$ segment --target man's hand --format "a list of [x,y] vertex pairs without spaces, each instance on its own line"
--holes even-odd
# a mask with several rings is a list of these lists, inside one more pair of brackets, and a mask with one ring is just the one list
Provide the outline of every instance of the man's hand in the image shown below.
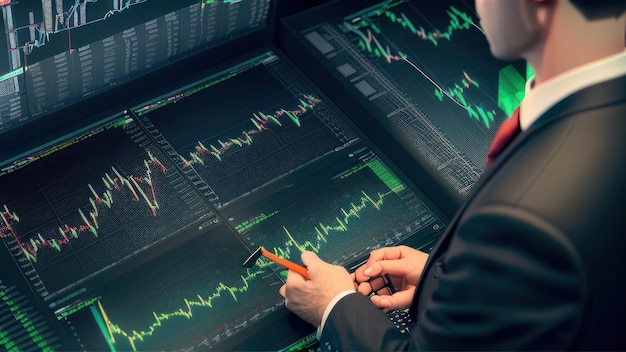
[[354,272],[354,279],[358,284],[358,291],[367,296],[371,291],[371,287],[366,281],[373,277],[389,274],[391,276],[391,280],[397,291],[391,295],[374,295],[370,299],[374,305],[386,312],[391,310],[408,308],[412,301],[416,286],[428,258],[428,254],[406,246],[397,246],[378,249],[371,252],[368,261]]
[[279,292],[285,299],[285,306],[306,321],[315,326],[319,326],[324,312],[327,306],[334,297],[340,293],[347,290],[355,290],[354,282],[352,278],[345,268],[322,261],[314,252],[306,251],[301,254],[302,263],[307,267],[311,280],[308,280],[295,272],[289,271],[286,283],[280,288]]

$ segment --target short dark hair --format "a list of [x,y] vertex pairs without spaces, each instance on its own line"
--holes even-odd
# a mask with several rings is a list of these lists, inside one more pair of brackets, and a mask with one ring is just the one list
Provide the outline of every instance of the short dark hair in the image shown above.
[[626,10],[626,0],[569,0],[586,18],[590,20],[621,16]]

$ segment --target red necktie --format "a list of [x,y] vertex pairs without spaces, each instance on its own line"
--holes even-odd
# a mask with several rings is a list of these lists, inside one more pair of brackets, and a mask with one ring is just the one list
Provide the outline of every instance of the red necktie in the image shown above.
[[513,112],[510,118],[503,122],[499,128],[494,138],[487,156],[487,161],[486,166],[489,166],[514,138],[520,132],[519,115],[519,108]]

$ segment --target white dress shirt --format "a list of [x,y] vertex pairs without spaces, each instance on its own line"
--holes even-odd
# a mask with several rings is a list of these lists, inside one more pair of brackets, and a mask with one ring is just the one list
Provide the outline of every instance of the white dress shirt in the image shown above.
[[535,86],[533,78],[527,82],[525,96],[520,107],[520,126],[522,131],[526,130],[543,114],[550,108],[560,101],[576,92],[593,85],[619,77],[626,74],[626,51],[595,61],[565,72],[550,79],[542,84]]

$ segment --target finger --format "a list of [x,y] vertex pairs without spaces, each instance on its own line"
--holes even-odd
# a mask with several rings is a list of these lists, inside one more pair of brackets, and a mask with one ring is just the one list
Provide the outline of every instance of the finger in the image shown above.
[[308,267],[317,263],[321,261],[321,260],[317,255],[317,254],[311,251],[303,251],[301,255],[301,259],[304,265]]
[[363,273],[364,271],[367,267],[364,265],[363,265],[356,269],[356,270],[353,275],[354,275],[354,280],[358,283],[360,283],[368,281],[371,277],[366,275]]
[[363,274],[372,277],[387,274],[400,277],[407,274],[407,260],[385,260],[372,264],[371,266],[364,270]]
[[280,287],[279,292],[282,297],[284,297],[286,296],[286,284],[284,284]]
[[385,256],[385,251],[389,249],[390,248],[386,247],[384,248],[376,249],[371,252],[367,261],[367,262],[362,266],[366,268],[372,264],[381,260],[384,260]]
[[365,268],[363,272],[363,275],[367,277],[373,277],[378,276],[380,275],[382,271],[383,266],[382,268],[381,262],[375,262],[377,263],[372,263],[369,267]]
[[367,276],[371,277],[382,273],[377,269],[373,272],[368,272],[364,271],[378,263],[393,260],[398,260],[403,258],[407,255],[406,250],[407,252],[408,247],[404,246],[396,246],[394,247],[387,247],[376,250],[371,252],[370,256],[367,262],[362,266],[363,270],[358,277],[359,279],[363,280],[363,276]]
[[351,280],[353,281],[354,287],[355,290],[358,291],[359,283],[356,279],[355,273],[351,273],[353,274],[350,274]]
[[390,307],[394,306],[393,305],[391,301],[389,300],[390,296],[385,296],[386,298],[381,297],[383,296],[374,295],[370,297],[370,301],[378,308],[381,309],[385,312],[389,311],[395,309]]
[[402,252],[401,247],[386,247],[384,248],[377,249],[371,252],[367,262],[363,265],[358,268],[355,272],[357,282],[363,282],[368,280],[374,276],[380,275],[380,270],[376,267],[374,271],[370,270],[365,272],[370,268],[375,264],[382,261],[389,260],[393,260],[401,258]]
[[411,304],[413,297],[413,291],[408,290],[400,292],[395,295],[387,296],[381,296],[381,305],[385,306],[388,310],[399,310],[408,308]]
[[298,273],[290,269],[288,271],[287,279],[285,285],[292,287],[295,287],[301,285],[302,283],[307,281],[308,280]]
[[384,260],[388,260],[401,259],[403,254],[403,246],[396,246],[392,247],[386,247],[375,250],[370,253],[370,257],[365,265],[367,267],[371,264],[380,261]]
[[390,296],[381,296],[375,295],[370,298],[371,302],[377,307],[384,310],[386,312],[390,310],[395,310],[408,308],[412,302],[413,292],[409,290],[404,291],[398,292]]
[[366,296],[368,296],[372,293],[372,289],[370,284],[366,282],[359,284],[357,290],[360,293]]

